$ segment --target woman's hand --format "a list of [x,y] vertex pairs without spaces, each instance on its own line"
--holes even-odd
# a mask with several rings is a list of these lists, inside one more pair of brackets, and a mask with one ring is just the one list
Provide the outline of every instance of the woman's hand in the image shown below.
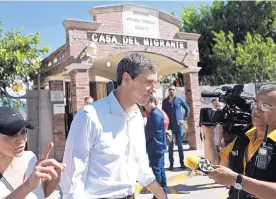
[[61,172],[65,169],[65,165],[56,161],[57,160],[52,159],[48,159],[49,154],[53,147],[54,146],[53,143],[50,143],[46,149],[44,151],[40,159],[36,164],[34,168],[32,173],[26,182],[29,188],[33,190],[34,189],[35,189],[45,181],[47,180],[50,181],[53,179],[56,179],[60,177]]

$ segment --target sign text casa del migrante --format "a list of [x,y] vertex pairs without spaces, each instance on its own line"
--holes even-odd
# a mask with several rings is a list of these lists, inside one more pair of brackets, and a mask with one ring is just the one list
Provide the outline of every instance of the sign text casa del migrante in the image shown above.
[[109,34],[101,33],[94,33],[90,32],[88,33],[87,34],[88,40],[95,42],[106,43],[123,44],[138,45],[151,46],[160,47],[173,48],[186,49],[187,47],[187,42],[183,41],[173,40],[157,39],[151,38],[146,38],[130,36],[120,35]]

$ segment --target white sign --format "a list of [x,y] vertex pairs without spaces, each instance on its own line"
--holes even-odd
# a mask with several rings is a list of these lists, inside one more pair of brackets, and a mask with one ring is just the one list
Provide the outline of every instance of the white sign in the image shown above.
[[158,14],[159,16],[159,11],[154,9],[146,8],[138,6],[128,5],[124,5],[122,16],[123,18],[123,25],[124,35],[155,38],[159,38],[159,19]]
[[187,47],[187,43],[186,41],[176,40],[171,40],[157,39],[147,38],[128,36],[118,35],[102,33],[94,33],[88,32],[90,33],[87,33],[88,40],[90,40],[94,42],[107,43],[121,44],[126,45],[124,44],[136,45],[153,46],[158,47],[171,48],[175,48],[186,49]]
[[53,107],[53,113],[56,114],[64,114],[65,112],[65,108],[64,104],[54,104]]
[[51,101],[64,101],[64,95],[63,91],[51,91]]

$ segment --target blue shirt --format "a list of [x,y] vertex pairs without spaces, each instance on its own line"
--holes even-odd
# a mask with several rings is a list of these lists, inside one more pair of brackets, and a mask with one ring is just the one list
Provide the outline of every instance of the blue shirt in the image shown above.
[[[175,96],[172,102],[168,99],[170,98],[168,97],[164,99],[162,103],[162,108],[166,113],[168,116],[170,121],[169,125],[169,129],[170,129],[174,132],[182,132],[183,130],[183,125],[179,124],[178,120],[184,120],[186,121],[189,115],[190,111],[190,109],[186,102],[181,98]],[[185,109],[185,112],[183,116],[182,117],[181,106]]]
[[155,107],[151,112],[147,121],[146,128],[145,127],[146,145],[147,153],[150,154],[164,154],[166,151],[167,144],[166,139],[166,132],[164,126],[164,119],[162,111]]

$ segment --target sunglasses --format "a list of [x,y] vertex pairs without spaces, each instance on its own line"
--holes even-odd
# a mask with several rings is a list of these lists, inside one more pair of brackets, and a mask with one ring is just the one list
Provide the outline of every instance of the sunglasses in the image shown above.
[[171,89],[173,88],[169,89],[169,91],[174,91],[176,89]]

